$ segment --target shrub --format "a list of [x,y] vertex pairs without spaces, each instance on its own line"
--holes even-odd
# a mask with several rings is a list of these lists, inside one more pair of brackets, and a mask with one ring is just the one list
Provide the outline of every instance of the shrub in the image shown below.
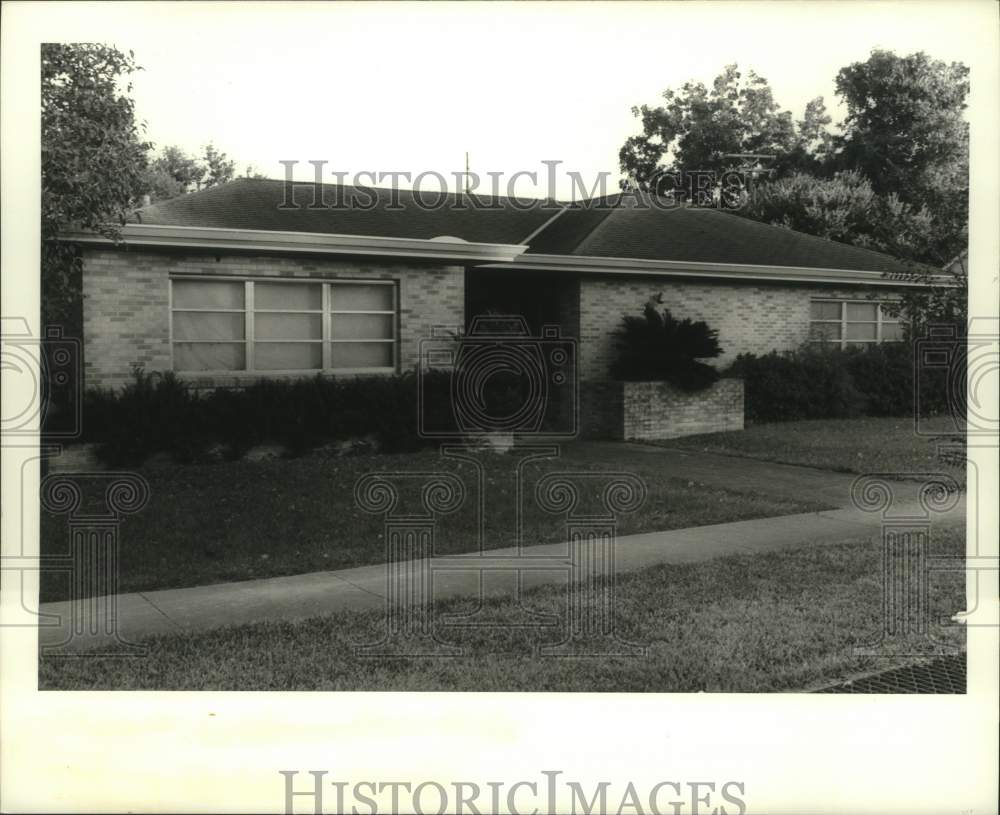
[[[964,391],[964,376],[954,377],[950,366],[922,366],[917,356],[919,346],[909,343],[889,343],[848,351],[847,365],[858,388],[867,398],[866,413],[875,416],[911,416],[917,406],[923,416],[941,414],[950,410],[948,394],[950,386]],[[964,358],[960,358],[956,363],[964,365]],[[914,393],[919,387],[919,394]]]
[[133,370],[133,381],[116,393],[105,390],[90,391],[85,397],[83,411],[83,428],[86,439],[100,442],[99,456],[111,465],[126,465],[140,462],[156,451],[171,451],[180,461],[193,458],[204,436],[204,429],[197,424],[198,412],[193,405],[197,398],[172,374],[148,374],[138,368]]
[[715,368],[698,360],[720,356],[722,352],[716,333],[703,321],[693,322],[689,319],[678,320],[665,308],[661,314],[655,306],[662,303],[662,295],[658,295],[645,304],[642,317],[624,316],[622,325],[614,335],[618,356],[611,371],[614,378],[633,381],[667,381],[686,391],[702,390],[712,385],[720,376]]
[[846,418],[862,415],[864,406],[864,398],[856,389],[848,371],[838,358],[840,353],[820,348],[805,347],[799,350],[780,354],[774,351],[761,356],[747,354],[739,355],[728,371],[730,375],[741,377],[744,381],[745,395],[745,416],[748,421],[765,422],[828,418]]
[[[84,438],[99,444],[98,455],[110,465],[136,465],[158,451],[168,453],[178,462],[202,459],[213,445],[221,444],[235,458],[257,444],[272,442],[284,445],[294,456],[326,442],[375,435],[382,450],[393,452],[414,450],[426,443],[417,430],[417,378],[412,372],[390,377],[335,379],[321,377],[292,381],[262,380],[241,389],[218,389],[201,396],[171,374],[148,374],[137,368],[132,382],[117,392],[96,389],[87,393],[84,405]],[[424,424],[440,431],[453,428],[449,373],[433,371],[424,374]]]
[[812,344],[791,352],[760,355],[741,354],[726,373],[743,378],[745,383],[745,412],[748,420],[757,422],[828,418],[848,418],[860,415],[881,416],[913,416],[915,387],[920,386],[919,405],[922,414],[929,415],[948,410],[946,376],[939,370],[921,370],[919,381],[915,378],[914,347],[908,343],[888,343],[843,349]]
[[904,343],[893,343],[850,349],[844,353],[844,362],[857,388],[865,397],[865,413],[872,416],[897,416],[910,415],[913,410],[913,393],[914,379],[911,345]]

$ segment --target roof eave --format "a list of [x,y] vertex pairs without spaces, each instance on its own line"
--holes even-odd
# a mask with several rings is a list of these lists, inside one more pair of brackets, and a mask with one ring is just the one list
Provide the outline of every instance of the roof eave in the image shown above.
[[[675,276],[785,282],[855,284],[874,286],[923,287],[929,284],[879,271],[704,262],[585,256],[525,254],[503,267],[521,270],[568,272],[591,274]],[[930,282],[942,285],[954,285],[948,276],[933,276]],[[500,268],[494,264],[482,264],[477,268]]]
[[[259,251],[301,254],[369,255],[464,262],[468,261],[507,264],[527,250],[525,245],[469,242],[451,239],[447,240],[335,234],[139,224],[127,224],[119,230],[125,246],[200,249],[208,251],[228,250]],[[90,232],[72,232],[59,236],[61,240],[85,244],[116,245],[109,238]]]

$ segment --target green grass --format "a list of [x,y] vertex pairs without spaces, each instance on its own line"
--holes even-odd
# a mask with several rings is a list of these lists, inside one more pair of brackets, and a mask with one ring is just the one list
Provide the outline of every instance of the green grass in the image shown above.
[[[801,690],[913,661],[905,657],[872,659],[853,655],[852,647],[873,641],[881,629],[880,544],[866,540],[733,557],[695,564],[659,566],[619,577],[616,588],[618,628],[622,638],[649,646],[647,657],[542,658],[533,653],[534,646],[559,639],[559,629],[543,635],[522,630],[480,628],[443,635],[468,651],[456,658],[378,659],[359,657],[355,646],[378,640],[384,622],[381,613],[346,613],[294,623],[255,624],[190,635],[173,635],[148,639],[149,655],[135,658],[83,657],[43,657],[39,665],[40,689],[311,690],[338,691],[489,691],[740,692]],[[935,620],[964,608],[964,572],[937,573],[930,583],[929,607]],[[525,605],[536,611],[563,615],[565,590],[546,586],[526,594]],[[962,555],[965,535],[958,529],[934,535],[931,554]],[[487,602],[489,616],[495,623],[516,620],[516,609],[508,599]],[[956,647],[964,646],[964,628],[932,626],[934,634]],[[445,603],[440,611],[469,610],[468,600]]]
[[[384,562],[383,518],[363,512],[354,501],[354,484],[370,472],[447,471],[458,474],[470,488],[469,498],[456,513],[439,518],[436,554],[475,551],[479,545],[475,506],[478,495],[474,467],[428,452],[411,455],[287,459],[195,465],[152,464],[137,470],[150,484],[150,500],[144,510],[123,520],[120,533],[119,592],[142,591],[331,570]],[[560,459],[526,465],[525,544],[564,541],[564,518],[543,512],[534,501],[532,486],[544,472],[563,470],[594,472],[626,471],[636,474],[648,485],[648,499],[638,512],[621,516],[620,535],[820,510],[830,507],[815,502],[727,491],[669,477],[664,464],[652,456],[632,456],[630,460],[575,452],[570,447]],[[510,525],[515,507],[511,456],[484,454],[488,503],[485,546],[492,549],[516,544]],[[67,518],[41,514],[41,547],[43,555],[66,554],[68,546]],[[42,574],[42,600],[64,599],[69,591],[65,576],[48,570]],[[99,511],[102,498],[97,485],[85,485],[85,510]],[[597,507],[595,494],[585,494],[579,511]],[[413,493],[404,493],[403,502],[414,508]]]
[[[752,425],[743,431],[694,436],[662,442],[662,445],[860,474],[880,472],[898,474],[902,479],[907,473],[948,472],[965,481],[964,469],[943,462],[937,457],[936,438],[916,434],[913,418],[859,418],[838,420],[813,420]],[[950,422],[941,418],[930,425],[944,433],[950,426]]]

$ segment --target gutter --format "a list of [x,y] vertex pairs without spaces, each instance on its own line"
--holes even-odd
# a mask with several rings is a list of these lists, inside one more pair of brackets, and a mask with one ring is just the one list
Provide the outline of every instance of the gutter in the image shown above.
[[[457,238],[447,237],[424,239],[314,233],[176,226],[128,223],[119,231],[126,246],[199,249],[211,252],[223,250],[261,251],[300,254],[366,255],[440,260],[460,262],[473,261],[486,261],[505,265],[519,256],[528,248],[523,245],[468,242]],[[60,240],[83,244],[115,246],[115,242],[100,235],[87,232],[72,232],[60,236]]]
[[[689,278],[724,279],[781,282],[827,283],[916,288],[925,287],[929,284],[886,276],[880,271],[777,266],[705,262],[533,254],[523,254],[508,265],[484,264],[476,268],[501,268],[587,274],[671,276]],[[939,275],[931,278],[933,285],[955,285],[951,276]]]
[[[564,255],[526,254],[527,244],[474,243],[451,237],[424,239],[317,233],[174,226],[129,223],[122,227],[120,233],[126,246],[195,249],[210,252],[232,250],[321,255],[354,255],[449,261],[459,263],[474,262],[479,269],[509,269],[607,275],[639,275],[756,281],[842,284],[888,287],[921,288],[930,284],[884,276],[878,271],[664,260]],[[60,236],[60,240],[82,244],[116,246],[114,241],[91,232],[72,232]],[[951,275],[931,276],[930,285],[957,286]],[[542,228],[567,211],[561,208]]]

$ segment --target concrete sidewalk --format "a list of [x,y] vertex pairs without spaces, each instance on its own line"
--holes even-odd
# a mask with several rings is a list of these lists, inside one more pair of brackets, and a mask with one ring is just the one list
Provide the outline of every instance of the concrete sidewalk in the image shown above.
[[[132,642],[151,635],[197,631],[261,621],[288,621],[343,611],[385,609],[387,574],[383,564],[343,570],[214,585],[117,595],[111,610],[120,636]],[[818,546],[851,539],[880,540],[881,513],[865,513],[850,508],[619,537],[615,551],[615,572],[624,573],[660,564],[694,563],[728,555],[765,552],[801,545]],[[565,543],[476,553],[432,559],[434,598],[511,595],[520,574],[522,588],[566,583],[570,573],[569,546]],[[60,650],[77,651],[108,647],[113,641],[104,633],[89,633],[92,623],[101,622],[110,598],[97,598],[77,603],[75,622],[71,602],[44,603],[39,611],[53,617],[39,622],[40,645],[59,646]],[[965,524],[965,496],[952,511],[933,516],[934,530]],[[922,515],[918,503],[895,504],[893,516]]]

